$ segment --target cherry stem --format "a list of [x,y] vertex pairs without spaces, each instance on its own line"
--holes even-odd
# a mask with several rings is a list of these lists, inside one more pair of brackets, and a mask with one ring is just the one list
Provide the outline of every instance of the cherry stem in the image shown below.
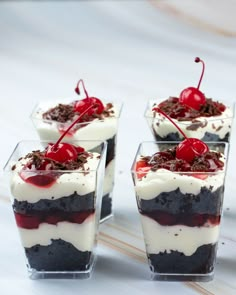
[[52,149],[56,149],[59,144],[64,137],[69,131],[83,116],[93,107],[94,107],[94,105],[90,105],[86,110],[82,112],[79,116],[66,130],[60,137],[54,145]]
[[195,60],[196,64],[197,63],[201,62],[203,67],[202,66],[202,71],[199,82],[197,88],[198,90],[200,88],[200,84],[201,84],[205,69],[205,65],[204,61],[199,58],[200,57],[196,57]]
[[76,87],[75,90],[78,94],[80,93],[79,88],[79,84],[81,83],[85,94],[87,99],[88,97],[89,99],[89,96],[85,87],[83,79],[80,79],[78,82]]
[[156,108],[151,109],[160,113],[170,121],[178,130],[184,137],[185,139],[189,139],[188,138],[185,134],[175,122],[164,112],[158,107],[154,107]]

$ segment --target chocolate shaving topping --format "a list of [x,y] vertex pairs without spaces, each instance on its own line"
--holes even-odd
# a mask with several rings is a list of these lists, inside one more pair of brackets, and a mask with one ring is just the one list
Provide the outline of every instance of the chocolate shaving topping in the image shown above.
[[29,161],[26,166],[26,168],[36,170],[75,170],[80,168],[84,169],[84,165],[87,161],[87,158],[92,156],[88,153],[84,151],[84,152],[78,154],[78,156],[76,160],[70,160],[64,163],[58,162],[49,158],[45,157],[45,151],[42,152],[38,150],[37,151],[33,151],[25,156],[25,159],[29,159]]
[[[70,121],[74,121],[80,114],[79,112],[75,112],[74,106],[75,102],[70,103],[72,104],[58,104],[57,106],[50,109],[42,114],[43,119],[56,121],[62,123],[64,123]],[[100,114],[95,114],[95,113],[90,115],[86,114],[82,117],[80,122],[89,122],[94,120],[95,119],[99,119],[101,120],[105,118],[114,116],[113,104],[111,103],[107,103],[102,113]]]
[[223,127],[224,126],[220,126],[216,128],[216,132],[220,131]]
[[207,117],[218,116],[222,114],[225,109],[226,108],[224,104],[220,103],[221,102],[214,101],[210,98],[206,98],[206,101],[204,105],[201,105],[199,110],[196,110],[186,105],[180,103],[178,98],[176,97],[169,97],[168,99],[164,101],[159,104],[159,108],[172,118],[176,119],[179,121],[191,121],[197,118],[202,117]]
[[181,159],[176,159],[176,148],[168,149],[164,151],[155,153],[153,156],[142,157],[142,160],[146,162],[147,166],[151,166],[151,171],[155,171],[159,169],[166,169],[175,172],[181,171],[184,172],[214,172],[220,170],[224,167],[224,163],[221,159],[221,153],[217,152],[209,151],[201,156],[197,156],[193,159],[191,163]]
[[199,128],[203,128],[207,125],[207,121],[206,120],[204,121],[193,120],[192,123],[193,124],[191,124],[185,129],[194,131],[197,130]]
[[43,119],[56,121],[62,123],[73,120],[74,116],[75,116],[74,107],[72,104],[59,104],[55,107],[50,109],[42,114]]

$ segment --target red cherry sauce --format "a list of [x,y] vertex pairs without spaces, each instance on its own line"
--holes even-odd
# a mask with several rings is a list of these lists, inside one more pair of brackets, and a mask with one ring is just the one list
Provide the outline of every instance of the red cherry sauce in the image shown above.
[[158,210],[150,212],[146,212],[141,210],[141,214],[146,216],[154,220],[160,224],[161,225],[166,226],[179,225],[183,225],[191,227],[199,227],[204,225],[205,224],[218,225],[220,222],[221,216],[217,216],[208,214],[197,214],[191,213],[187,214],[183,213],[179,214],[173,214]]
[[45,172],[40,173],[40,171],[31,172],[23,170],[19,173],[20,176],[24,181],[25,182],[33,185],[38,187],[49,188],[55,183],[57,178],[55,174],[56,173],[49,172],[45,173]]
[[37,229],[41,223],[46,223],[50,224],[55,225],[59,222],[66,221],[72,223],[82,224],[87,218],[93,215],[95,211],[94,209],[90,209],[90,210],[79,212],[66,212],[62,211],[48,212],[38,212],[32,213],[32,215],[21,214],[16,212],[14,212],[16,221],[18,227],[26,229]]

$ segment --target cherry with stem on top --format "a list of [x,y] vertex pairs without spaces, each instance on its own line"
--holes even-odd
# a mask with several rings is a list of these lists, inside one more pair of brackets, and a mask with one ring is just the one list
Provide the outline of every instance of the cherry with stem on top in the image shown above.
[[93,105],[89,105],[79,116],[64,132],[60,137],[55,144],[49,144],[46,150],[45,157],[62,163],[71,160],[76,160],[77,158],[78,153],[82,152],[85,150],[81,147],[75,147],[75,146],[68,143],[61,143],[62,140],[75,124],[79,122],[82,117],[91,109],[92,109]]
[[80,79],[77,84],[75,90],[75,91],[79,96],[80,94],[80,84],[82,84],[83,90],[86,96],[84,99],[76,101],[74,105],[74,108],[75,112],[81,113],[87,109],[88,107],[92,105],[92,107],[87,113],[88,115],[101,114],[104,110],[104,106],[100,99],[99,99],[95,97],[91,97],[89,96],[84,84],[84,80]]
[[202,63],[202,71],[197,88],[193,87],[189,87],[183,90],[180,95],[179,100],[179,102],[192,108],[196,110],[200,110],[201,106],[205,104],[206,100],[205,96],[199,89],[201,84],[205,69],[205,64],[203,60],[202,60],[198,57],[196,57],[195,60],[196,63]]
[[188,138],[185,134],[175,122],[164,112],[158,107],[154,107],[153,110],[158,112],[168,119],[178,130],[183,136],[185,139],[180,143],[179,144],[176,149],[176,158],[184,160],[190,163],[196,156],[200,156],[204,154],[209,151],[209,149],[207,145],[202,141],[196,138]]

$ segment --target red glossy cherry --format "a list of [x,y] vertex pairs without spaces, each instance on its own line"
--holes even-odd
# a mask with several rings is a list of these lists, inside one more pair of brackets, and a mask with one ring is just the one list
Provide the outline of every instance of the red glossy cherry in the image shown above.
[[158,107],[153,108],[153,110],[160,113],[168,119],[178,130],[183,136],[185,139],[177,146],[176,151],[176,157],[179,159],[186,160],[189,164],[194,158],[194,157],[202,155],[207,152],[209,151],[209,149],[207,145],[202,141],[198,139],[194,138],[188,138],[185,134],[173,120],[164,112]]
[[77,94],[81,94],[80,93],[79,87],[81,82],[83,89],[86,96],[84,99],[76,101],[74,107],[75,112],[79,112],[80,113],[84,111],[90,106],[92,105],[93,107],[86,113],[89,115],[97,114],[101,114],[104,110],[104,106],[100,99],[99,99],[95,97],[89,97],[89,96],[86,90],[84,83],[82,79],[81,78],[78,82],[76,87],[75,90]]
[[61,163],[66,162],[70,160],[76,160],[77,158],[77,152],[76,147],[68,143],[60,143],[56,146],[52,144],[49,144],[46,150],[45,157],[46,157]]
[[205,69],[205,65],[203,61],[198,57],[196,57],[195,60],[196,63],[201,62],[203,66],[201,75],[197,88],[193,87],[189,87],[183,90],[180,95],[179,102],[192,108],[198,110],[202,107],[201,106],[205,104],[206,100],[205,96],[199,89],[203,76]]
[[196,156],[200,156],[205,153],[209,150],[207,145],[205,143],[198,139],[194,138],[188,138],[184,140],[177,146],[176,151],[176,157],[179,159],[186,160],[184,161],[191,162]]
[[86,98],[78,101],[76,102],[74,107],[75,111],[80,113],[84,111],[86,109],[92,104],[93,106],[88,113],[88,115],[99,114],[100,114],[104,111],[104,107],[102,103],[99,99],[94,97],[89,97],[91,98]]

